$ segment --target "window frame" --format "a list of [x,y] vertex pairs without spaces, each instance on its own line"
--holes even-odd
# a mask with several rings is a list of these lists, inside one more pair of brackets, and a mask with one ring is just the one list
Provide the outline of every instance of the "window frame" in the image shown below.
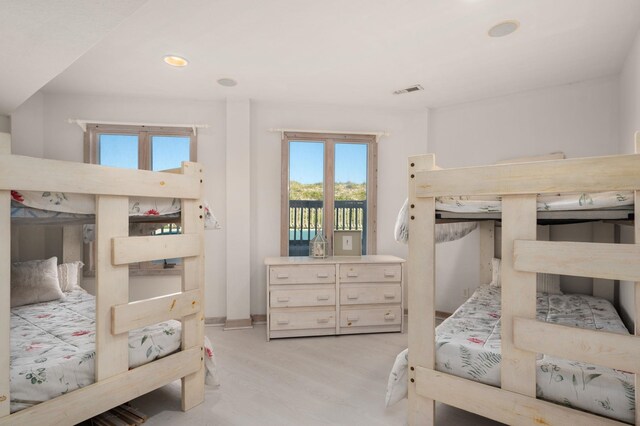
[[[152,136],[166,136],[189,137],[189,161],[197,162],[197,136],[192,127],[169,127],[138,125],[119,125],[92,123],[87,123],[84,135],[84,163],[98,164],[98,150],[99,138],[101,134],[138,135],[138,169],[151,171],[152,159]],[[133,276],[162,275],[180,275],[182,271],[182,264],[167,269],[161,268],[151,262],[139,262],[134,264],[130,264],[129,273]],[[94,267],[94,243],[87,243],[84,248],[85,270],[85,276],[91,276],[95,274]],[[165,221],[157,221],[158,227],[177,223],[173,218]]]
[[151,170],[152,158],[152,136],[165,136],[190,137],[189,156],[191,162],[197,162],[197,137],[192,128],[186,127],[171,127],[149,126],[142,125],[138,126],[116,125],[90,123],[87,124],[84,139],[85,146],[84,153],[84,163],[98,164],[98,150],[99,136],[102,134],[109,134],[138,135],[138,169],[143,170]]
[[[367,152],[367,235],[366,254],[373,255],[377,253],[377,174],[378,170],[377,151],[377,140],[375,135],[342,134],[301,132],[283,132],[281,143],[281,207],[280,256],[289,257],[289,142],[324,142],[324,189],[323,206],[326,212],[330,206],[333,211],[335,207],[335,144],[351,143],[368,145]],[[334,217],[333,213],[328,215],[323,213],[324,225],[323,229],[327,239],[328,255],[333,255],[333,245]]]

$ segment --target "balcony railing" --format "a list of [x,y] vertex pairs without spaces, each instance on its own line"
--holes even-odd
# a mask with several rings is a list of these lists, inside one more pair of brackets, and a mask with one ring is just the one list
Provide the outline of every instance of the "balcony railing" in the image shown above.
[[[323,218],[323,200],[289,200],[289,256],[307,256],[309,251],[309,241],[322,230]],[[366,254],[367,238],[366,228],[367,218],[366,200],[350,201],[336,199],[334,209],[334,230],[361,230],[363,237],[362,244],[363,254]]]

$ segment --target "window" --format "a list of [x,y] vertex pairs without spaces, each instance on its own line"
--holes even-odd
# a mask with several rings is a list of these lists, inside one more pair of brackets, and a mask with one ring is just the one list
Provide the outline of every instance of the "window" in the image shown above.
[[329,253],[332,254],[333,230],[360,230],[362,237],[362,254],[374,254],[376,250],[377,148],[374,136],[364,135],[318,134],[285,132],[282,144],[282,195],[281,232],[281,256],[307,256],[309,249],[309,241],[320,232],[325,236],[329,243]]
[[108,166],[158,171],[179,168],[182,161],[197,161],[196,154],[196,137],[191,128],[156,127],[146,126],[123,126],[92,124],[88,124],[85,136],[85,162]]
[[[159,171],[180,168],[183,161],[196,161],[196,136],[191,128],[158,127],[148,126],[128,126],[93,124],[88,124],[85,136],[85,162],[114,167]],[[181,259],[165,259],[151,262],[142,262],[130,265],[131,273],[137,275],[181,273]],[[160,222],[156,224],[142,226],[132,224],[132,231],[139,235],[163,235],[181,233],[180,225],[175,223]],[[88,266],[89,275],[93,269],[93,248],[91,243],[85,250],[85,262]]]

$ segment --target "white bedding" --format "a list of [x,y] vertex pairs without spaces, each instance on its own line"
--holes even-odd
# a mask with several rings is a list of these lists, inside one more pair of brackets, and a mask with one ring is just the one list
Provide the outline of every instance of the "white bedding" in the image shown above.
[[[436,370],[495,386],[500,386],[500,319],[501,315],[500,302],[501,291],[499,287],[483,286],[449,318],[436,329]],[[634,375],[623,371],[560,359],[545,355],[537,361],[537,396],[542,399],[627,422],[633,422],[635,418],[635,402]],[[538,293],[537,316],[539,320],[571,326],[629,334],[612,305],[604,299],[583,295],[555,295]],[[391,405],[407,395],[407,349],[397,356],[390,376],[387,391],[387,405]]]
[[[10,389],[11,399],[10,410],[14,412],[88,385],[94,382],[95,332],[95,298],[81,289],[66,293],[65,299],[42,303],[11,308],[11,341],[10,372],[11,382]],[[180,348],[181,323],[173,320],[129,332],[129,366],[134,368],[174,352]],[[207,368],[207,383],[217,384],[213,354],[210,342],[205,342],[205,364]]]

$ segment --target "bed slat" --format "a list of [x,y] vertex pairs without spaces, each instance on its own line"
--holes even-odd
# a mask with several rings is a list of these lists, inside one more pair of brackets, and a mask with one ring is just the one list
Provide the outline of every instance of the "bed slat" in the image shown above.
[[617,280],[640,281],[640,245],[578,242],[566,242],[532,241],[519,240],[514,242],[514,269],[521,271],[547,273]]
[[532,397],[536,397],[536,372],[535,367],[536,353],[521,350],[514,345],[513,318],[518,317],[536,319],[536,277],[535,273],[516,271],[513,267],[513,242],[517,239],[535,240],[537,235],[536,206],[536,195],[525,195],[523,196],[507,196],[503,198],[502,237],[502,260],[501,265],[502,297],[501,301],[502,313],[501,345],[502,349],[501,376],[503,389]]
[[188,350],[179,352],[117,375],[15,413],[9,417],[0,418],[0,426],[21,425],[72,425],[98,414],[174,381],[192,372],[197,368],[199,359],[202,355],[198,347]]
[[409,352],[409,420],[409,425],[433,425],[435,421],[435,403],[433,399],[426,399],[419,396],[416,392],[415,368],[419,365],[428,368],[434,368],[435,364],[435,205],[435,198],[423,198],[419,199],[415,197],[415,180],[410,177],[415,175],[417,170],[431,169],[435,167],[435,157],[431,155],[409,157],[409,208],[411,235],[409,239],[408,302],[408,309],[410,313],[408,330]]
[[200,238],[198,234],[182,234],[180,235],[148,236],[128,237],[113,238],[113,261],[114,265],[120,265],[132,263],[174,258],[182,258],[194,256],[198,256],[202,250]]
[[173,319],[177,319],[200,312],[201,306],[201,302],[200,293],[197,289],[182,293],[177,293],[139,301],[131,302],[126,304],[116,305],[112,307],[112,334],[118,334],[123,333],[138,328]]
[[527,426],[556,425],[622,426],[627,424],[548,402],[525,396],[505,390],[421,367],[417,367],[416,374],[419,394],[427,398],[435,398],[443,403],[487,417],[506,424]]
[[111,331],[111,324],[112,306],[127,303],[129,299],[129,271],[128,265],[116,266],[112,264],[111,247],[111,238],[121,236],[127,236],[129,232],[128,215],[128,198],[113,196],[96,196],[96,277],[95,281],[96,301],[96,363],[95,375],[96,381],[104,380],[117,374],[127,371],[129,365],[128,354],[128,333],[113,335]]
[[[9,156],[0,156],[0,170],[4,170],[0,178],[0,189],[7,190],[15,189],[19,190],[48,191],[65,192],[87,194],[153,197],[180,198],[198,199],[201,195],[201,187],[198,183],[199,176],[189,176],[140,170],[133,170],[73,162],[52,160],[13,155]],[[198,163],[184,163],[192,165],[199,168]]]
[[10,204],[11,197],[9,191],[0,191],[0,306],[0,417],[9,415],[10,409],[10,309],[10,295],[11,241]]
[[540,321],[522,318],[514,318],[514,344],[521,349],[537,353],[542,353],[558,357],[607,367],[631,372],[640,373],[640,338],[633,336],[601,331],[592,330],[542,322]]
[[513,195],[563,192],[567,193],[578,192],[617,191],[640,189],[640,155],[632,154],[617,156],[582,158],[529,163],[511,164],[417,172],[417,190],[418,197],[456,196],[463,195]]

